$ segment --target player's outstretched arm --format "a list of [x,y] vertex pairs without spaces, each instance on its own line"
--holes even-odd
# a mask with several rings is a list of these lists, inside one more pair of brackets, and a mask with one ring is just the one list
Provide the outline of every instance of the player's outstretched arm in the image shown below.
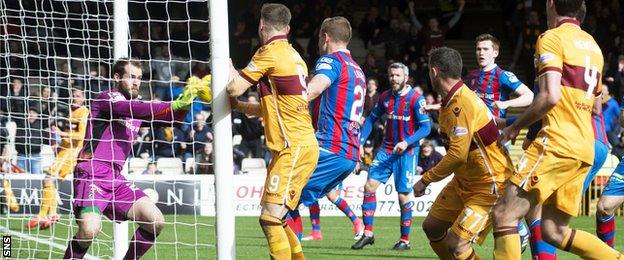
[[260,117],[262,116],[261,109],[261,104],[259,103],[255,103],[239,101],[236,97],[230,97],[230,102],[232,110],[236,110],[243,113]]
[[124,117],[150,121],[155,120],[170,122],[173,121],[179,121],[183,119],[188,109],[176,111],[172,108],[172,102],[151,101],[133,100],[128,100],[120,92],[108,92],[106,97],[97,100],[95,106],[101,106],[103,111],[110,111],[113,116]]

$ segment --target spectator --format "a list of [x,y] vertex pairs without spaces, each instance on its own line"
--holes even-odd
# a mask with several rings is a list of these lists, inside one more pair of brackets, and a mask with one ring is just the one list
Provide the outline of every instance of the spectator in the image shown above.
[[188,140],[193,143],[187,147],[186,152],[188,155],[185,155],[186,158],[190,157],[189,155],[193,155],[200,154],[204,150],[204,146],[209,143],[213,141],[212,129],[207,125],[205,113],[199,113],[195,115],[195,121],[193,124],[193,128],[189,131],[188,136]]
[[158,127],[155,131],[154,141],[155,153],[156,160],[163,157],[169,158],[176,157],[183,159],[182,154],[183,150],[182,143],[186,142],[185,135],[179,128],[175,127]]
[[161,171],[157,169],[157,166],[155,162],[149,162],[145,170],[141,173],[144,175],[159,175],[163,173]]
[[7,93],[2,93],[2,97],[7,97],[2,99],[2,103],[0,103],[0,110],[10,113],[11,115],[20,114],[24,114],[26,111],[26,91],[23,85],[22,79],[18,78],[14,78],[11,83],[12,83],[10,89]]
[[[244,154],[244,158],[250,156],[254,158],[262,158],[263,154],[263,143],[261,138],[264,133],[262,125],[260,118],[254,115],[248,115],[237,112],[235,112],[234,125],[236,132],[241,135],[242,139],[239,148]],[[257,98],[255,94],[251,94],[248,98],[248,102],[257,104],[258,102]]]
[[511,68],[515,67],[516,63],[519,62],[525,72],[526,77],[526,81],[532,81],[535,77],[534,61],[535,47],[538,38],[547,28],[541,23],[538,12],[534,10],[529,13],[529,16],[519,37],[514,56],[514,60],[512,63]]
[[401,25],[399,19],[395,18],[390,20],[389,27],[384,28],[379,34],[377,30],[372,40],[373,43],[376,44],[384,43],[385,49],[385,59],[390,60],[401,61],[404,54],[407,50],[407,44],[409,40],[409,31],[405,31],[401,29]]
[[617,144],[616,144],[612,146],[611,154],[615,155],[618,158],[622,158],[624,155],[624,135],[621,135],[617,140]]
[[58,100],[64,103],[64,105],[68,106],[70,97],[70,89],[72,85],[72,80],[70,76],[71,71],[70,70],[70,65],[66,62],[61,63],[61,69],[57,72],[55,77],[53,78],[53,82],[52,86],[55,88],[54,92],[58,95]]
[[52,92],[50,86],[43,86],[40,90],[39,97],[35,99],[35,98],[31,99],[32,104],[28,106],[35,106],[40,113],[42,122],[42,127],[46,129],[52,126],[57,124],[52,120],[56,115],[56,98]]
[[439,101],[435,99],[435,93],[426,93],[425,98],[426,104],[425,109],[428,113],[431,120],[431,131],[427,139],[432,141],[434,145],[439,144],[440,137],[439,120],[439,110],[441,105]]
[[195,173],[198,174],[214,174],[213,165],[213,146],[212,142],[208,142],[203,148],[201,153],[197,153],[195,156],[195,165],[196,169]]
[[243,67],[247,65],[245,62],[251,57],[252,44],[251,41],[251,36],[246,28],[246,24],[245,20],[241,19],[236,24],[235,30],[231,37],[231,45],[235,51],[231,52],[232,54],[232,60],[235,67]]
[[368,78],[380,78],[380,76],[384,76],[385,71],[384,73],[382,69],[381,70],[382,65],[378,62],[374,51],[369,51],[366,56],[366,60],[362,68],[363,71]]
[[359,26],[359,33],[362,40],[364,42],[365,48],[369,49],[369,44],[375,35],[380,33],[381,29],[385,26],[387,22],[383,20],[384,19],[379,16],[379,12],[378,8],[373,6],[369,10],[365,17],[362,21]]
[[616,100],[609,95],[609,88],[605,85],[603,85],[602,92],[602,99],[603,103],[602,108],[602,115],[604,120],[605,128],[609,142],[613,145],[618,143],[618,137],[621,131],[621,127],[619,124],[618,120],[620,116],[620,108]]
[[379,98],[379,94],[377,91],[378,85],[378,81],[375,77],[370,77],[367,81],[367,91],[364,104],[363,116],[366,117],[369,115],[377,103]]
[[39,117],[39,113],[35,107],[31,107],[26,115],[23,116],[26,118],[17,118],[16,122],[17,128],[15,142],[15,148],[18,154],[18,166],[25,170],[27,172],[35,174],[42,174],[41,163],[41,148],[44,143],[44,132],[42,129],[41,120]]
[[428,20],[428,24],[427,28],[423,28],[423,26],[418,20],[414,12],[413,8],[415,3],[411,0],[408,4],[410,11],[410,18],[416,29],[420,31],[424,42],[423,50],[423,54],[428,54],[431,49],[444,46],[446,34],[451,28],[455,26],[462,16],[465,4],[465,0],[458,0],[459,6],[458,10],[447,24],[440,26],[438,19],[439,18],[433,17]]
[[106,66],[102,65],[98,65],[97,68],[90,71],[90,75],[86,90],[90,99],[95,99],[99,93],[105,91],[110,90],[111,86],[111,81],[109,80],[110,76],[108,75],[108,71]]
[[133,145],[133,153],[135,157],[139,157],[143,159],[150,160],[154,160],[153,141],[153,137],[152,128],[148,127],[141,127]]
[[192,68],[192,76],[196,76],[197,77],[202,78],[207,75],[210,74],[210,70],[208,68],[207,63],[202,61],[199,61],[195,63],[195,64]]
[[421,144],[419,157],[417,171],[418,174],[422,174],[432,168],[436,165],[441,161],[443,156],[438,152],[435,149],[434,143],[432,141],[425,139]]
[[624,98],[624,55],[619,55],[616,66],[610,66],[612,67],[609,72],[606,78],[605,77],[605,82],[612,85],[611,92],[618,103],[623,104]]
[[369,140],[367,140],[364,145],[363,148],[363,155],[362,164],[360,170],[363,171],[369,172],[370,166],[371,165],[374,158],[374,147],[373,143]]

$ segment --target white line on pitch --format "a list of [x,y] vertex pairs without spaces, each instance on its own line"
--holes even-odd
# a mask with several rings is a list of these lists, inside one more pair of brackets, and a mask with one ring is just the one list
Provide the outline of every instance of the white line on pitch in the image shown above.
[[[21,232],[11,230],[3,226],[0,226],[0,231],[5,232],[10,235],[12,235],[37,242],[38,243],[46,244],[53,247],[63,251],[65,251],[66,247],[66,245],[64,245],[56,243],[50,241],[35,237],[29,235]],[[86,254],[84,259],[94,260],[98,260],[99,258]]]

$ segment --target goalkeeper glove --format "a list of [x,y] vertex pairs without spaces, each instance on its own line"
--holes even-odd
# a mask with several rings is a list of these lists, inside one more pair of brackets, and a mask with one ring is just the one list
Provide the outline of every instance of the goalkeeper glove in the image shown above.
[[198,97],[203,101],[207,103],[211,103],[212,99],[211,86],[211,74],[204,76],[199,83],[197,87],[198,92],[197,93]]
[[189,110],[191,106],[193,101],[197,96],[197,82],[202,81],[198,78],[194,76],[189,78],[188,82],[182,94],[175,100],[171,104],[171,108],[173,111],[184,110]]

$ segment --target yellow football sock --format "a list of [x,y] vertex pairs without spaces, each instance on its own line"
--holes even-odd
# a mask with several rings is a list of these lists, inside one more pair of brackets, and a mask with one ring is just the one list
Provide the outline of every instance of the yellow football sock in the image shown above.
[[462,260],[479,260],[481,259],[476,253],[473,248],[470,248],[470,249],[456,256],[455,259]]
[[38,214],[39,218],[44,218],[48,216],[48,213],[52,203],[52,200],[55,200],[55,189],[53,185],[47,185],[43,188],[42,193],[42,200],[40,209]]
[[282,220],[278,218],[269,215],[261,214],[259,222],[267,240],[269,246],[270,256],[271,259],[277,259],[281,260],[284,259],[288,260],[291,259],[291,250],[289,240],[285,230],[282,226]]
[[558,247],[563,250],[573,253],[584,259],[622,259],[623,257],[621,253],[612,248],[596,237],[584,231],[580,230],[571,229],[564,237],[561,244]]
[[19,204],[14,194],[11,186],[10,183],[7,179],[3,179],[3,186],[8,204],[8,206],[11,211],[16,212],[19,210]]
[[51,189],[51,192],[52,194],[50,198],[50,201],[49,215],[56,215],[57,213],[57,197],[58,191],[56,186],[54,184]]
[[305,260],[305,257],[299,240],[297,236],[291,228],[284,221],[283,223],[283,227],[287,235],[291,250],[291,258],[294,260]]
[[453,258],[452,254],[449,252],[447,246],[445,242],[446,232],[445,235],[440,238],[436,240],[430,240],[429,244],[438,257],[442,260],[452,260]]
[[520,238],[518,234],[517,226],[504,226],[497,229],[498,231],[494,232],[495,244],[494,255],[494,259],[515,260],[521,258],[521,245]]

